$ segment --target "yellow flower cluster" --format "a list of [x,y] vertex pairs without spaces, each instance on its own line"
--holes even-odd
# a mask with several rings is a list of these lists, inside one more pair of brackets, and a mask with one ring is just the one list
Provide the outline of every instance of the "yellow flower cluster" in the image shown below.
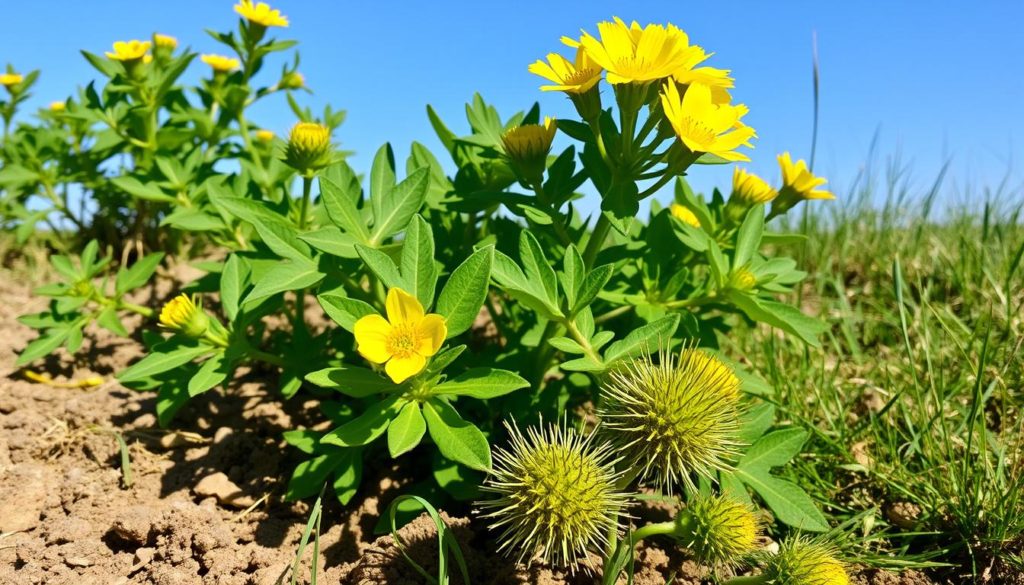
[[732,192],[726,208],[732,221],[741,221],[748,208],[754,205],[772,203],[772,215],[780,215],[802,201],[835,199],[834,194],[827,190],[820,188],[827,183],[827,179],[813,175],[804,159],[793,162],[790,153],[786,152],[777,157],[782,176],[782,186],[776,190],[765,180],[738,167],[734,168]]
[[[617,17],[610,21],[599,23],[597,37],[585,31],[579,39],[563,37],[562,42],[577,51],[573,62],[558,54],[548,54],[546,62],[540,60],[529,66],[530,71],[552,82],[540,88],[545,91],[563,91],[572,98],[582,116],[588,120],[601,111],[596,88],[603,74],[608,82],[616,87],[636,86],[641,97],[649,83],[661,84],[660,107],[681,142],[693,153],[710,153],[727,160],[750,160],[747,156],[735,151],[742,146],[750,147],[756,132],[740,120],[749,111],[743,104],[732,105],[729,90],[735,85],[729,71],[710,67],[697,67],[710,56],[701,46],[690,44],[687,33],[673,25],[628,23]],[[593,94],[590,101],[597,103],[597,107],[581,98],[585,94]],[[642,101],[628,107],[639,107]]]

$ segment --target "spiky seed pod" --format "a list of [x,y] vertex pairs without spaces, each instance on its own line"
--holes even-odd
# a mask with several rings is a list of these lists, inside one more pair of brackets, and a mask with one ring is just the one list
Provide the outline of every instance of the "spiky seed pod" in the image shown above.
[[760,528],[757,516],[749,506],[728,496],[720,495],[698,496],[691,499],[681,518],[689,518],[690,538],[684,544],[705,564],[734,564],[755,551]]
[[509,449],[495,449],[493,472],[481,488],[486,492],[497,494],[497,498],[478,502],[486,518],[493,520],[492,529],[501,530],[499,551],[518,556],[519,563],[539,558],[548,563],[576,570],[581,560],[585,563],[587,552],[605,550],[610,533],[620,533],[619,514],[626,505],[628,496],[617,489],[616,482],[621,476],[614,469],[618,461],[608,444],[595,442],[595,432],[584,435],[571,429],[553,425],[541,429],[528,428],[524,436],[517,427],[506,424],[510,437]]
[[835,548],[824,542],[803,537],[787,539],[781,545],[778,553],[768,556],[764,560],[763,574],[766,578],[766,582],[775,585],[849,585],[850,581],[843,562],[838,559]]
[[602,402],[599,412],[605,435],[638,471],[641,479],[651,481],[669,493],[679,484],[694,488],[692,473],[710,478],[715,471],[728,468],[728,460],[734,456],[738,445],[739,415],[739,380],[728,366],[715,357],[694,347],[684,347],[677,356],[663,351],[656,363],[650,354],[630,362],[611,373],[601,389]]

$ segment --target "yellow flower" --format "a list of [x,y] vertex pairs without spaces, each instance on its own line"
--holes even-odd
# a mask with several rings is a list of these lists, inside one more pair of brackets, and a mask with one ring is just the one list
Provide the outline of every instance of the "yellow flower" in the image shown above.
[[288,19],[280,13],[280,10],[272,9],[268,4],[261,2],[253,4],[252,0],[239,0],[241,1],[233,7],[236,12],[251,23],[266,27],[288,27],[289,23]]
[[828,183],[825,178],[817,177],[809,170],[804,160],[799,160],[794,164],[790,154],[786,152],[778,156],[783,178],[783,186],[780,191],[785,194],[793,194],[800,200],[826,200],[835,199],[835,195],[826,190],[816,188]]
[[174,50],[178,47],[178,42],[176,38],[172,36],[157,33],[153,35],[153,41],[156,47],[162,49]]
[[711,89],[705,85],[695,83],[687,87],[685,92],[681,97],[674,81],[665,84],[661,99],[665,115],[677,135],[687,148],[696,153],[710,153],[731,161],[748,161],[749,157],[735,151],[741,146],[751,146],[750,140],[756,136],[755,131],[750,127],[740,122],[740,118],[747,113],[747,108],[741,105],[715,104]]
[[152,45],[151,41],[130,40],[132,41],[118,41],[113,44],[113,52],[109,51],[105,53],[107,57],[113,60],[124,62],[134,62],[144,59]]
[[698,218],[689,208],[677,203],[673,203],[670,207],[670,214],[684,223],[696,228],[700,228],[701,226]]
[[330,162],[331,145],[330,138],[330,131],[327,127],[320,124],[308,122],[299,122],[291,129],[285,155],[285,161],[299,172],[306,173],[327,166]]
[[769,202],[777,197],[778,192],[763,179],[738,167],[734,167],[731,199],[748,206]]
[[201,60],[212,68],[215,73],[226,73],[232,71],[240,66],[240,61],[235,58],[214,54],[201,54]]
[[209,329],[210,322],[209,318],[201,308],[196,304],[195,299],[185,294],[181,294],[165,304],[160,313],[159,318],[160,324],[167,328],[180,332],[189,337],[196,339],[203,337]]
[[66,111],[66,103],[63,101],[53,101],[49,106],[49,111],[57,113]]
[[575,62],[571,62],[561,55],[556,53],[547,54],[547,62],[539,60],[529,66],[529,72],[551,81],[554,85],[544,85],[539,88],[543,91],[561,91],[571,94],[578,94],[586,92],[597,85],[601,79],[602,69],[588,57],[585,50],[578,47]]
[[598,23],[599,39],[585,32],[579,42],[591,60],[608,72],[607,77],[610,84],[643,83],[669,77],[693,58],[694,52],[701,49],[689,45],[687,35],[679,28],[671,24],[665,25],[650,24],[642,28],[635,20],[629,27],[617,16],[613,22]]
[[2,73],[0,76],[0,85],[2,85],[6,88],[9,89],[16,85],[20,84],[25,79],[21,74],[13,73]]
[[358,352],[366,359],[377,364],[385,364],[385,371],[395,383],[401,383],[425,368],[427,358],[436,355],[447,335],[447,329],[444,318],[437,314],[425,314],[422,304],[413,296],[398,288],[393,288],[388,291],[386,302],[387,319],[377,314],[368,315],[361,318],[353,325]]
[[555,119],[546,116],[543,125],[537,124],[526,124],[511,129],[504,133],[501,138],[505,153],[514,169],[527,181],[534,181],[541,178],[546,167],[546,162],[557,128],[557,123]]
[[268,143],[273,140],[274,136],[274,132],[269,130],[264,129],[260,129],[255,132],[257,140],[263,143]]

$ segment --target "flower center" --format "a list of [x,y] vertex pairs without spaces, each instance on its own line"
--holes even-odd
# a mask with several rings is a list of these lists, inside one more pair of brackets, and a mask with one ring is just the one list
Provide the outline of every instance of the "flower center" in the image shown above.
[[396,358],[402,359],[410,357],[415,352],[417,344],[417,340],[414,327],[408,324],[403,324],[394,327],[387,339],[387,350],[389,354]]
[[700,120],[690,116],[682,118],[680,126],[681,134],[685,134],[687,138],[703,146],[709,147],[714,143],[717,133],[710,127]]
[[596,74],[595,70],[591,68],[582,68],[566,76],[563,81],[564,85],[581,85],[593,78]]

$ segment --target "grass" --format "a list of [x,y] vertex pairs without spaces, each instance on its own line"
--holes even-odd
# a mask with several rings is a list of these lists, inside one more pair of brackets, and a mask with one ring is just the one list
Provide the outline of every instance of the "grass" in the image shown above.
[[795,299],[805,311],[827,320],[832,327],[820,349],[808,348],[765,329],[736,335],[728,342],[774,384],[782,417],[815,430],[792,474],[836,519],[849,525],[848,553],[864,564],[889,567],[932,566],[941,575],[965,580],[1020,566],[1024,540],[1024,425],[1021,415],[1024,344],[1024,227],[1021,223],[1024,195],[1005,189],[979,197],[974,205],[949,208],[941,217],[933,217],[944,172],[919,196],[909,185],[905,168],[894,158],[882,183],[865,179],[836,203],[821,205],[795,228],[809,236],[799,253],[801,267],[811,275]]

